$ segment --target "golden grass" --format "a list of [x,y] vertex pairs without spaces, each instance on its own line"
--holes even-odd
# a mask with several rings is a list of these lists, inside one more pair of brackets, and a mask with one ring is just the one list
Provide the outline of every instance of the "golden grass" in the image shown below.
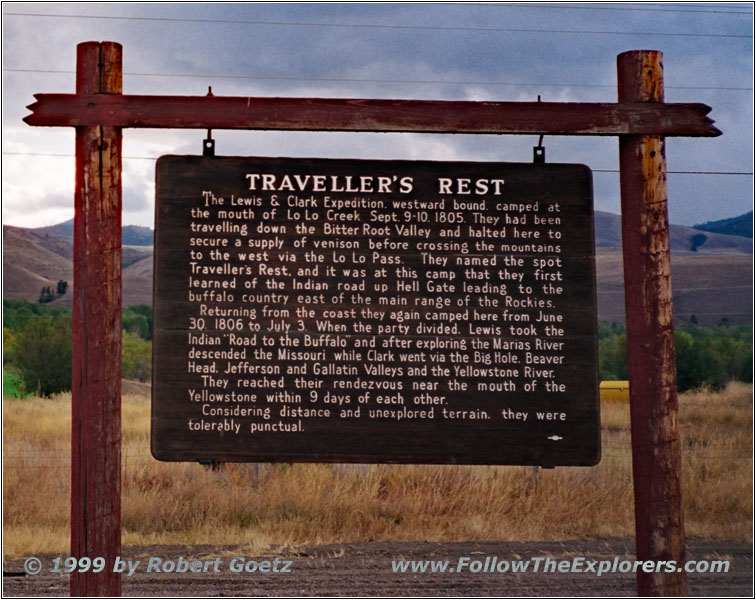
[[[689,393],[683,396],[680,426],[683,461],[683,474],[687,529],[700,536],[751,541],[753,500],[753,391],[751,385],[731,384],[725,394],[717,395],[706,392]],[[719,515],[714,520],[710,515]]]
[[[370,541],[552,540],[634,535],[628,405],[609,404],[602,407],[603,457],[598,467],[537,470],[527,467],[493,467],[401,465],[272,465],[228,464],[219,472],[191,463],[160,463],[149,456],[149,398],[129,395],[123,396],[123,544],[128,545],[171,544],[239,544],[256,553],[272,546]],[[752,386],[732,383],[724,393],[698,392],[681,396],[681,426],[686,530],[688,535],[750,542],[752,525]],[[47,551],[66,552],[69,535],[70,394],[51,399],[4,400],[4,550],[9,557]]]

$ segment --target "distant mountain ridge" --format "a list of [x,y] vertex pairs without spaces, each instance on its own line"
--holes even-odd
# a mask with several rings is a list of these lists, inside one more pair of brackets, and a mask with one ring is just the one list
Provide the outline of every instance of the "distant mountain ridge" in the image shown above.
[[[708,254],[713,253],[753,253],[752,240],[745,237],[718,233],[704,232],[693,228],[670,224],[670,248],[673,253],[687,253],[692,252]],[[596,245],[597,249],[622,247],[621,225],[621,216],[610,213],[595,211],[594,216]]]
[[[67,293],[53,301],[53,303],[71,307],[73,287],[73,228],[67,222],[55,226],[33,229],[3,225],[3,299],[22,299],[34,302],[38,301],[41,289],[46,286],[56,290],[57,282],[61,280],[69,282]],[[152,304],[152,246],[128,246],[124,244],[122,252],[123,274],[123,306],[137,304]],[[145,275],[145,269],[149,269],[149,275]]]
[[714,221],[709,221],[705,223],[693,226],[694,229],[715,233],[753,238],[753,220],[754,214],[752,210],[741,215],[731,218]]
[[[745,238],[754,238],[752,225],[753,211],[739,216],[689,227],[670,224],[670,244],[672,252],[752,252],[752,246]],[[611,213],[594,211],[596,248],[621,248],[621,216]],[[123,227],[122,244],[126,246],[152,246],[154,242],[154,231],[148,227],[128,225]],[[30,230],[38,233],[52,236],[73,242],[73,219],[59,224]],[[701,230],[710,233],[702,237]]]
[[[122,244],[125,246],[152,246],[154,242],[154,231],[148,227],[129,225],[122,227]],[[62,223],[46,227],[33,229],[38,233],[45,234],[68,240],[73,242],[73,233],[74,221],[70,220]]]
[[[716,324],[725,316],[733,323],[752,323],[752,240],[745,237],[726,235],[680,226],[670,225],[670,238],[676,322],[684,322],[695,316],[700,324]],[[3,226],[3,298],[22,299],[37,302],[43,287],[50,286],[54,289],[59,279],[69,282],[67,293],[52,302],[70,307],[72,303],[73,281],[73,227],[71,221],[54,226],[34,229]],[[595,215],[598,319],[620,323],[624,322],[624,298],[621,247],[621,216],[597,211]],[[152,303],[153,255],[153,230],[145,227],[125,226],[124,233],[122,288],[124,306]]]

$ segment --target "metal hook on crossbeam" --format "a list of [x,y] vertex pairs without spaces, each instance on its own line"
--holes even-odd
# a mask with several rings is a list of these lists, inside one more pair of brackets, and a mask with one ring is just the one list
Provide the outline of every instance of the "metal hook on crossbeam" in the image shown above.
[[[533,162],[536,163],[541,164],[545,163],[545,148],[543,144],[544,135],[542,133],[539,137],[538,145],[533,148]],[[539,102],[541,102],[541,97],[542,96],[538,95],[537,100]]]
[[[207,131],[207,137],[203,141],[203,156],[215,156],[215,141],[212,137],[212,129],[208,128]],[[209,97],[213,96],[212,89],[209,85],[207,96]]]

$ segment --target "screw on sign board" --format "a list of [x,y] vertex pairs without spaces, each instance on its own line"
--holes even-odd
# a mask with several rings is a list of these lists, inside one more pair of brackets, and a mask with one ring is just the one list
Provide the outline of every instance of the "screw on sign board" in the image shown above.
[[482,464],[594,465],[600,457],[592,189],[591,171],[583,165],[168,156],[158,160],[155,253],[155,317],[152,428],[152,454],[164,460],[457,463]]

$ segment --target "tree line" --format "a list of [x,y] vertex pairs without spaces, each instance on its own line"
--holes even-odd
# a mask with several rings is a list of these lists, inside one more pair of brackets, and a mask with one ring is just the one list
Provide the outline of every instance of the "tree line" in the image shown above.
[[[11,380],[16,391],[22,395],[29,394],[48,396],[71,389],[72,340],[71,311],[64,307],[18,300],[3,300],[3,376]],[[146,382],[151,379],[152,331],[152,308],[147,305],[136,305],[122,309],[122,377]]]
[[[71,310],[62,307],[16,300],[3,300],[3,366],[5,375],[18,381],[22,392],[47,396],[71,389]],[[730,381],[753,382],[752,326],[734,326],[724,320],[717,326],[702,326],[692,322],[676,329],[677,373],[679,391],[704,387],[721,389]],[[144,381],[150,381],[153,325],[152,307],[146,305],[136,305],[122,309],[122,377]],[[599,369],[600,380],[627,380],[627,339],[624,327],[602,321],[598,325]]]
[[[723,388],[731,381],[753,382],[752,325],[732,325],[724,318],[718,326],[703,326],[696,323],[693,317],[690,323],[675,328],[678,391],[707,387],[718,390]],[[598,330],[599,346],[600,376],[601,380],[627,380],[627,337],[625,329],[614,324],[610,325],[600,321]]]

